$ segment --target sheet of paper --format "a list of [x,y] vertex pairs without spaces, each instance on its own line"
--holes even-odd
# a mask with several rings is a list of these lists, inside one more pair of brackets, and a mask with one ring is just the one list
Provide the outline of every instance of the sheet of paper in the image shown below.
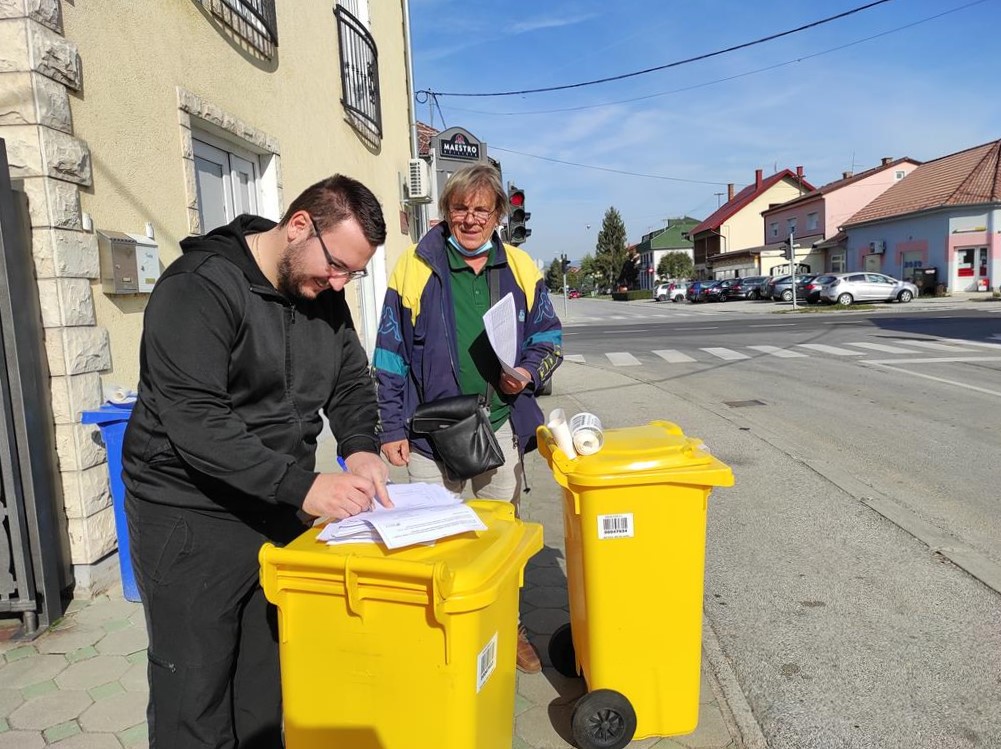
[[517,325],[515,305],[512,293],[509,293],[484,313],[483,318],[486,333],[489,341],[501,364],[503,371],[521,381],[527,383],[531,379],[515,369],[517,350]]
[[464,504],[459,496],[439,485],[420,483],[406,484],[389,484],[388,489],[395,506],[387,509],[377,504],[374,509],[340,521],[328,522],[317,536],[317,540],[331,545],[350,543],[382,543],[391,549],[422,543],[433,543],[436,539],[472,530],[485,530],[485,526],[473,510]]
[[464,504],[452,506],[414,509],[374,514],[367,520],[378,532],[387,548],[394,549],[435,540],[470,531],[486,531],[486,526],[472,508]]

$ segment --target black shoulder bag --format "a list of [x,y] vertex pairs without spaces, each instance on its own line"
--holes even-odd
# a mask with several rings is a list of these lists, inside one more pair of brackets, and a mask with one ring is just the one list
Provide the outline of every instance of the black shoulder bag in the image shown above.
[[[418,405],[411,419],[410,425],[412,432],[427,436],[439,461],[445,466],[446,472],[451,480],[465,480],[504,465],[504,456],[490,422],[490,403],[494,389],[488,382],[486,394],[462,395],[445,398]],[[495,303],[499,294],[499,278],[496,272],[488,269],[490,289],[491,304]]]

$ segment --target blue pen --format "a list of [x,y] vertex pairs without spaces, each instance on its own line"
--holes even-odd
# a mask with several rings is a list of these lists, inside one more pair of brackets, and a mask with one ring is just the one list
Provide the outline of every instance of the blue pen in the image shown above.
[[345,461],[343,457],[337,455],[337,462],[339,466],[344,472],[348,472],[348,468]]

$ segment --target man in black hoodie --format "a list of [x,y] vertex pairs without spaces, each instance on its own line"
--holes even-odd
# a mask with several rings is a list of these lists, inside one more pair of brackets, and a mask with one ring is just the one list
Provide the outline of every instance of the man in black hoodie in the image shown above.
[[[205,235],[181,241],[182,256],[167,268],[148,301],[140,354],[139,394],[123,443],[126,506],[134,567],[147,621],[150,694],[148,721],[151,748],[277,749],[281,744],[280,685],[274,615],[259,586],[257,552],[265,539],[284,544],[303,531],[306,516],[349,517],[379,502],[390,505],[385,486],[389,470],[379,457],[376,398],[364,351],[355,332],[342,289],[351,280],[366,275],[366,265],[387,234],[377,198],[358,181],[337,174],[310,187],[292,203],[279,223],[246,215]],[[316,441],[322,428],[321,409],[327,416],[348,471],[328,474],[314,472]]]

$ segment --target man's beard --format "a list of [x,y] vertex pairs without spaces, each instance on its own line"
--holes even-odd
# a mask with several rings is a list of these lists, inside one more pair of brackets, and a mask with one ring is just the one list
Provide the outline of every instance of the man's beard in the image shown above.
[[279,292],[294,302],[304,302],[315,298],[316,294],[309,296],[303,293],[303,287],[316,288],[313,277],[301,272],[301,259],[307,239],[298,241],[288,245],[282,255],[277,268],[277,288]]

